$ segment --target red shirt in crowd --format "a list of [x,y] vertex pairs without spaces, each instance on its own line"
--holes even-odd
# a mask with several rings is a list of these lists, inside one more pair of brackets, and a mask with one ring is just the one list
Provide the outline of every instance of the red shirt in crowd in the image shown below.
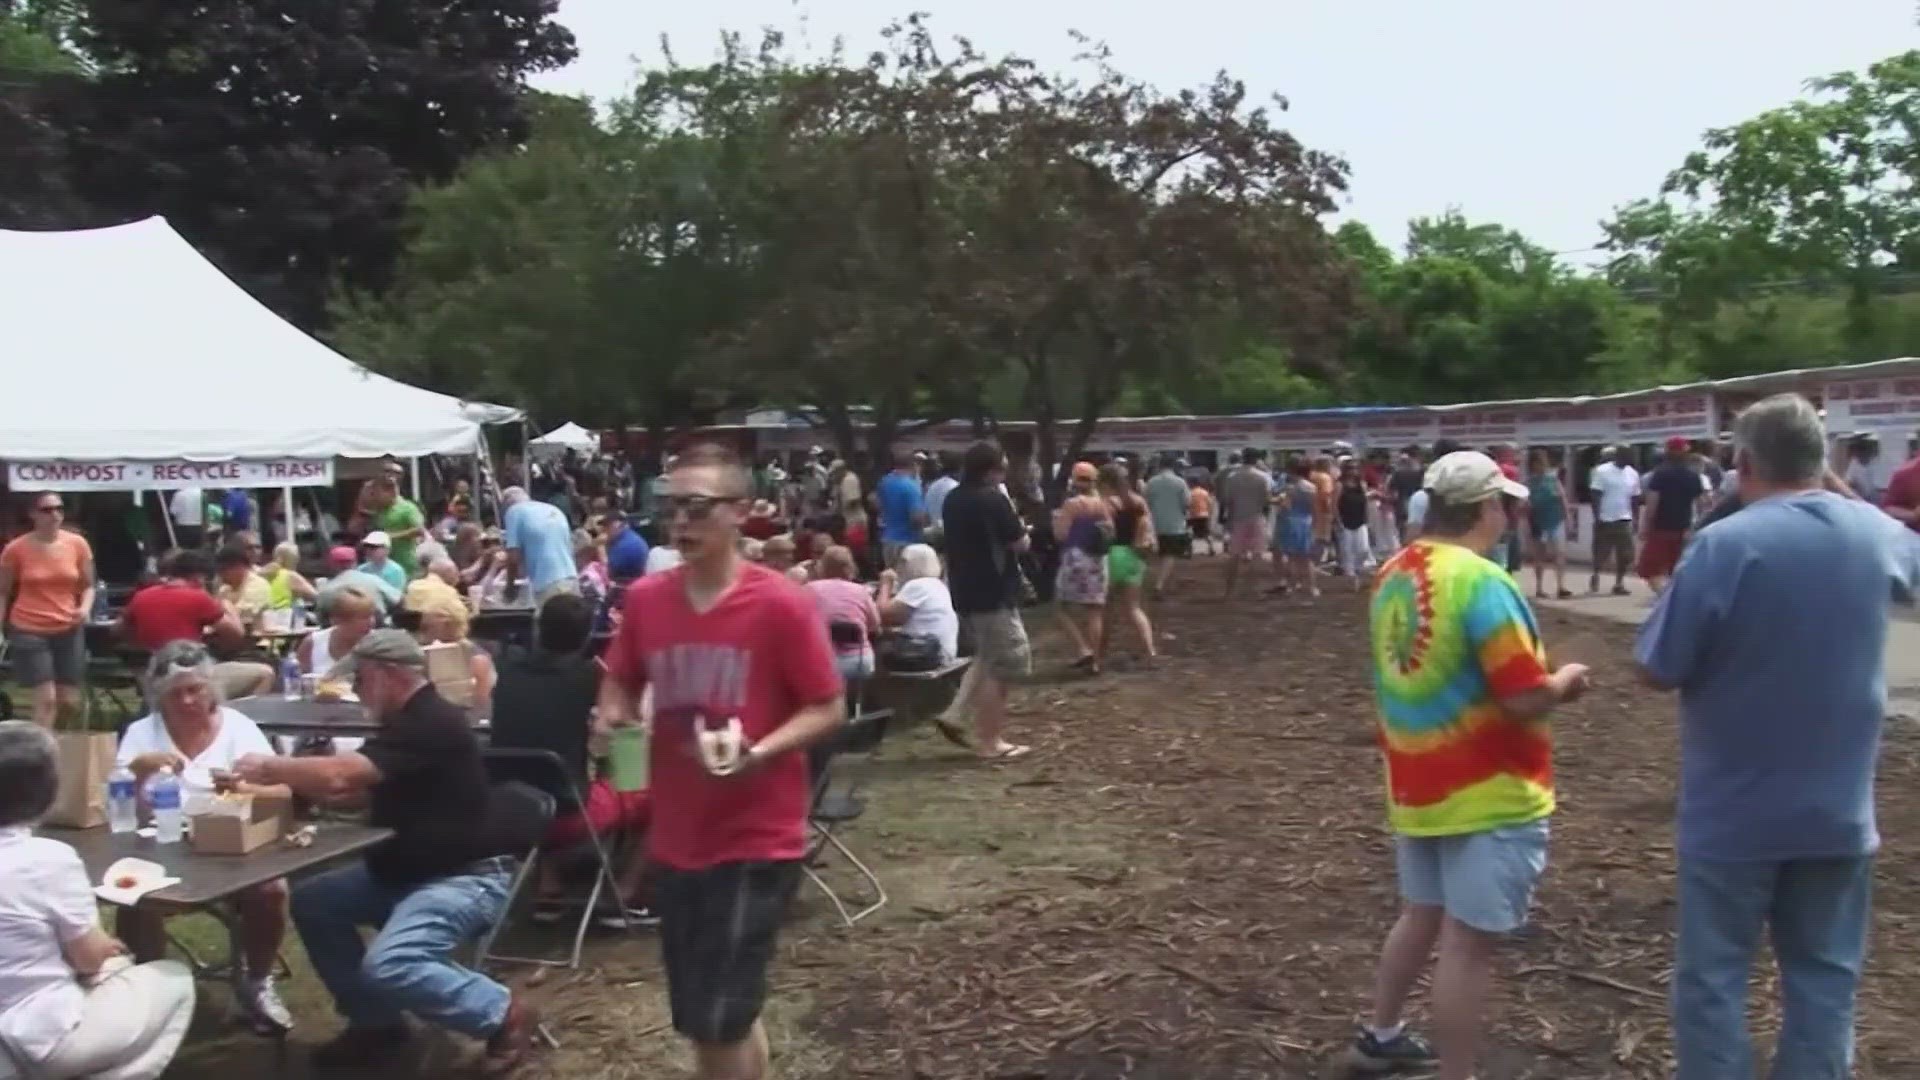
[[[1881,506],[1920,511],[1920,456],[1902,466],[1892,475],[1881,499]],[[1920,520],[1907,523],[1910,528],[1920,532]]]
[[201,641],[205,628],[221,621],[225,612],[219,600],[197,585],[175,581],[166,581],[140,590],[132,596],[123,611],[122,617],[128,629],[129,643],[150,653],[175,640]]
[[649,780],[655,814],[647,833],[648,856],[678,870],[700,870],[727,862],[793,860],[805,855],[805,825],[812,793],[807,754],[793,751],[740,777],[713,777],[700,760],[694,724],[719,729],[738,716],[748,745],[762,740],[803,708],[836,698],[842,688],[826,629],[815,602],[803,588],[764,566],[744,564],[733,587],[707,613],[695,613],[686,597],[683,567],[643,578],[628,587],[622,623],[605,656],[608,673],[636,694],[650,685],[654,697]]

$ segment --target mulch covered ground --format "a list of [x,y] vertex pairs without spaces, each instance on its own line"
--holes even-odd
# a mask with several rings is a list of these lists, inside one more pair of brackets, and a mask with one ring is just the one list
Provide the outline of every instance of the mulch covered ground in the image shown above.
[[[1040,748],[1024,763],[977,766],[923,730],[900,733],[861,771],[870,812],[845,835],[885,878],[892,902],[858,929],[841,930],[810,886],[784,945],[771,1020],[782,1080],[1065,1080],[1323,1077],[1366,1006],[1373,956],[1396,908],[1365,657],[1363,600],[1337,587],[1319,600],[1218,600],[1219,567],[1201,560],[1157,611],[1166,657],[1090,680],[1065,677],[1058,635],[1042,620],[1042,677],[1017,695],[1016,736]],[[1665,994],[1671,964],[1674,702],[1633,685],[1628,665],[1631,628],[1573,614],[1542,613],[1553,658],[1591,662],[1599,688],[1557,719],[1561,809],[1533,926],[1503,954],[1487,1080],[1668,1076]],[[1890,736],[1881,776],[1883,853],[1872,965],[1860,1007],[1862,1077],[1920,1077],[1911,1010],[1920,998],[1920,896],[1909,838],[1920,815],[1914,734],[1904,722]],[[669,1077],[684,1058],[667,1028],[651,940],[599,941],[586,968],[542,988],[565,1046],[532,1074],[574,1077]]]

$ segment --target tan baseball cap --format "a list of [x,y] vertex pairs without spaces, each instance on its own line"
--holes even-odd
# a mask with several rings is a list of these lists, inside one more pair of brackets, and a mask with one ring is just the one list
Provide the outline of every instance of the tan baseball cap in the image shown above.
[[1435,495],[1453,504],[1472,504],[1500,495],[1526,499],[1530,491],[1525,485],[1507,478],[1493,459],[1484,453],[1468,450],[1452,452],[1436,460],[1425,473],[1424,486]]

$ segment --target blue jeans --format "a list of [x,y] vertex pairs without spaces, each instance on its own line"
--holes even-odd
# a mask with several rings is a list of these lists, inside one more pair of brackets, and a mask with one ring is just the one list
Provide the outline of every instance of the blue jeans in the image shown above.
[[[388,1029],[402,1024],[405,1013],[474,1038],[488,1038],[504,1024],[511,993],[497,982],[452,962],[452,952],[486,932],[504,913],[512,880],[508,859],[478,863],[473,872],[437,879],[403,892],[376,882],[360,862],[299,882],[292,891],[291,914],[313,967],[351,1028]],[[359,930],[364,926],[378,929],[371,943],[363,943]]]
[[1679,930],[1672,998],[1679,1080],[1716,1080],[1754,1076],[1754,1056],[1745,1020],[1751,964],[1764,926],[1769,928],[1781,975],[1783,1016],[1771,1076],[1777,1080],[1843,1080],[1852,1074],[1854,1000],[1866,950],[1873,862],[1871,857],[1727,863],[1684,857],[1679,862]]

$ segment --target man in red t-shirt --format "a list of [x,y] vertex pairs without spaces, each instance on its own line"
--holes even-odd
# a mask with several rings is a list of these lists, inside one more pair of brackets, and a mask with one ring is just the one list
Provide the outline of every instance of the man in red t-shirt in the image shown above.
[[1881,497],[1881,507],[1886,513],[1907,525],[1911,530],[1920,531],[1920,457],[1915,457],[1895,471]]
[[[122,611],[119,631],[121,639],[130,646],[149,652],[156,652],[167,643],[177,640],[201,641],[206,630],[228,619],[229,614],[222,603],[207,591],[204,582],[210,569],[207,558],[196,550],[183,550],[174,554],[164,567],[160,581],[135,593]],[[236,635],[244,632],[236,618],[229,630]]]
[[[217,643],[230,647],[245,641],[245,630],[238,616],[207,591],[204,583],[211,568],[208,557],[195,549],[176,552],[162,569],[162,580],[135,593],[122,611],[117,631],[120,642],[142,651],[153,652],[175,640],[204,641],[210,628]],[[226,661],[214,664],[213,675],[224,696],[232,699],[269,691],[276,676],[272,665],[246,661]]]
[[643,691],[651,693],[650,784],[654,816],[647,834],[648,856],[658,870],[653,885],[674,1027],[694,1045],[701,1080],[761,1080],[768,1071],[768,1044],[759,1018],[778,926],[801,878],[812,784],[805,748],[844,723],[842,688],[823,620],[810,596],[781,574],[739,558],[740,525],[747,515],[750,480],[739,460],[723,448],[703,447],[680,454],[670,470],[665,508],[683,565],[636,581],[627,591],[621,625],[608,650],[596,722],[604,727],[634,723]]

